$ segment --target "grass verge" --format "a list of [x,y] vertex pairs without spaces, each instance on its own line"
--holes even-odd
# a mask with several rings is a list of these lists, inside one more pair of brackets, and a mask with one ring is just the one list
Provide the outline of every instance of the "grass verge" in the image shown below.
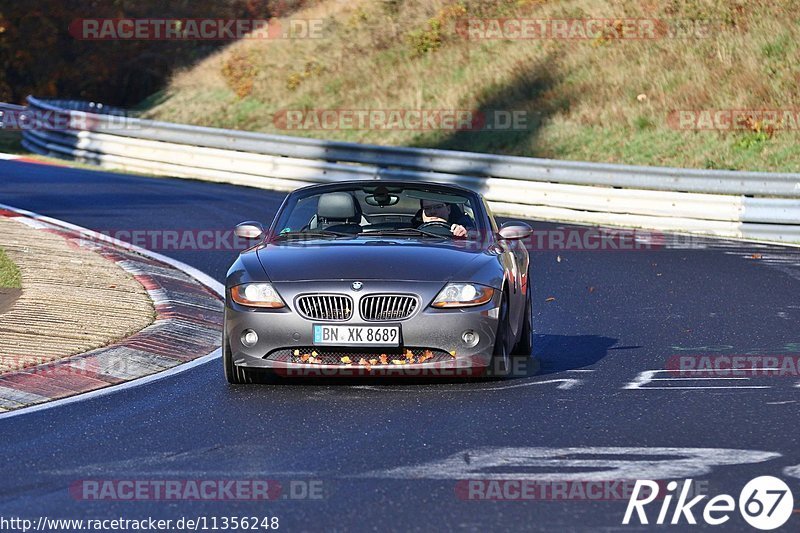
[[26,152],[21,144],[22,136],[20,132],[4,131],[0,130],[0,153],[15,154],[20,154]]
[[14,288],[16,289],[21,288],[21,278],[19,270],[15,264],[10,260],[4,250],[0,248],[0,288]]

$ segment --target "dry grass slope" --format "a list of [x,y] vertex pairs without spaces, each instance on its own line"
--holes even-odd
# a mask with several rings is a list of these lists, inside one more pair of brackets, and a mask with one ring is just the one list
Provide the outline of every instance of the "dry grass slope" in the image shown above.
[[[293,131],[289,134],[385,144],[405,144],[580,160],[709,168],[800,171],[800,153],[797,149],[798,131],[774,131],[761,122],[748,123],[737,131],[688,131],[673,127],[667,119],[671,110],[748,109],[792,109],[798,106],[800,70],[800,2],[793,0],[618,0],[517,0],[326,0],[292,17],[323,20],[324,38],[270,41],[248,40],[235,43],[191,69],[177,74],[167,89],[142,104],[148,116],[163,120],[268,132],[285,132],[275,126],[274,116],[287,109],[435,109],[524,110],[528,117],[526,130],[477,132],[380,130]],[[632,40],[601,38],[582,40],[467,40],[455,29],[459,19],[515,16],[540,19],[636,18],[655,19],[671,25],[699,22],[707,34],[693,37]]]

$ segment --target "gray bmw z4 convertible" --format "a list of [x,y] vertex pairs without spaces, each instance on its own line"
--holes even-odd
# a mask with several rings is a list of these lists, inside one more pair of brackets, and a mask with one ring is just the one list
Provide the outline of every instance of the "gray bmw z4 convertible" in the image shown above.
[[531,235],[530,225],[508,221],[499,228],[484,198],[476,192],[454,185],[380,180],[343,182],[305,187],[288,194],[267,230],[257,222],[243,222],[236,227],[237,237],[255,240],[254,246],[242,252],[227,272],[222,349],[225,376],[230,383],[251,383],[264,374],[291,376],[508,376],[517,361],[527,360],[531,353],[532,329],[529,256],[522,240]]

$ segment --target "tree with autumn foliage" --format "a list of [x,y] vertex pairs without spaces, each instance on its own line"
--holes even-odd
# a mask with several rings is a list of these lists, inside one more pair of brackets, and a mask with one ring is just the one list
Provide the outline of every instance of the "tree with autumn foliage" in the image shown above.
[[175,69],[186,67],[228,43],[224,41],[162,41],[128,40],[87,41],[76,39],[69,31],[70,24],[77,19],[120,18],[182,19],[191,18],[230,18],[263,19],[287,14],[307,3],[299,0],[182,0],[171,2],[160,0],[108,0],[103,2],[79,0],[43,0],[30,2],[6,1],[0,4],[0,101],[22,103],[27,95],[92,100],[123,106],[134,105],[159,90]]

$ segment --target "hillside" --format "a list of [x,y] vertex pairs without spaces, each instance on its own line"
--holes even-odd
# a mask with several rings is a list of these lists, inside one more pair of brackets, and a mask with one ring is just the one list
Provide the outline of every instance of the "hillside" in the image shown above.
[[[140,104],[146,117],[202,125],[374,143],[435,147],[565,159],[655,165],[784,171],[800,171],[798,142],[800,1],[771,2],[758,0],[615,1],[327,0],[297,12],[292,18],[319,21],[323,32],[319,39],[240,40],[173,76],[166,89]],[[369,121],[365,130],[350,127],[342,116],[368,110],[456,110],[474,112],[473,119],[496,119],[514,113],[521,118],[515,129],[468,131],[415,129],[407,120],[376,129],[384,121]],[[507,27],[493,34],[491,20],[497,18],[537,22],[543,30],[532,39],[521,39]],[[333,128],[314,129],[324,110],[334,110]],[[732,113],[727,110],[777,110],[778,116]],[[291,122],[292,112],[303,112],[301,122]],[[619,21],[588,24],[598,19]]]

